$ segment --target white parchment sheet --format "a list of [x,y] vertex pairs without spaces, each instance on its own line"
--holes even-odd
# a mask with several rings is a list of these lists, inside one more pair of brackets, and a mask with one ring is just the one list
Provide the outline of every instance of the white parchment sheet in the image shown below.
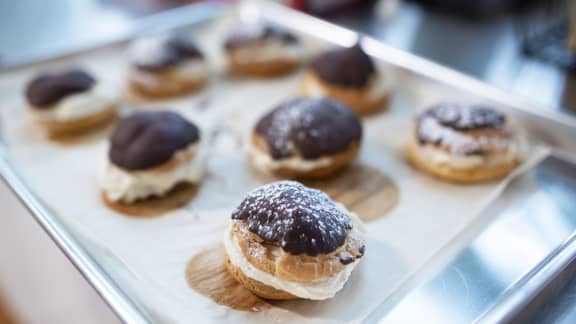
[[[346,286],[334,299],[322,302],[294,301],[279,303],[272,309],[258,313],[238,312],[219,305],[191,290],[187,285],[184,274],[187,262],[195,253],[220,241],[231,211],[248,191],[261,184],[248,165],[244,155],[242,137],[249,133],[256,119],[276,104],[297,94],[302,72],[278,79],[262,80],[228,79],[220,77],[221,64],[218,45],[231,21],[219,21],[195,29],[194,34],[213,66],[213,76],[205,90],[195,95],[170,101],[147,103],[143,109],[167,108],[179,111],[198,123],[210,142],[206,176],[195,199],[185,208],[157,218],[142,219],[124,216],[106,208],[100,199],[97,177],[106,155],[108,133],[98,134],[82,142],[64,145],[47,140],[28,117],[22,95],[26,82],[38,71],[61,64],[75,64],[85,66],[97,76],[111,95],[121,93],[125,76],[125,47],[119,46],[3,74],[0,78],[1,118],[11,160],[17,170],[33,190],[81,239],[85,246],[119,284],[158,321],[180,323],[225,321],[231,322],[308,321],[328,322],[359,321],[388,296],[411,274],[466,226],[503,187],[504,182],[475,185],[456,185],[438,181],[411,168],[402,157],[402,144],[409,132],[411,120],[418,110],[441,99],[460,98],[476,100],[454,90],[388,66],[384,72],[395,79],[396,89],[389,110],[363,120],[365,136],[358,164],[374,168],[393,179],[400,191],[400,203],[382,219],[366,224],[368,240],[366,255]],[[307,47],[325,46],[310,39]]]

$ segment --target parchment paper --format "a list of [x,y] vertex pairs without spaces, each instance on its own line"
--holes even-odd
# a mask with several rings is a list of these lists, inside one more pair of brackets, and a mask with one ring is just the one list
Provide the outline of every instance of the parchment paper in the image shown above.
[[[70,228],[81,240],[84,245],[125,291],[157,321],[171,323],[210,322],[258,322],[281,321],[356,322],[362,319],[397,288],[402,282],[463,229],[502,188],[505,181],[475,185],[458,185],[441,182],[410,168],[402,154],[402,145],[409,131],[410,123],[417,110],[440,99],[459,98],[478,100],[440,84],[382,64],[381,69],[395,80],[396,90],[389,110],[363,120],[366,134],[357,164],[377,169],[395,181],[400,191],[400,203],[383,218],[367,224],[367,254],[346,286],[334,299],[322,302],[296,301],[277,303],[273,309],[258,313],[239,312],[218,305],[191,290],[187,285],[184,274],[187,262],[195,253],[220,241],[231,211],[248,191],[262,183],[249,166],[244,155],[244,136],[249,133],[256,119],[276,104],[297,94],[302,71],[285,78],[264,80],[228,79],[221,76],[222,64],[218,47],[225,32],[232,24],[232,18],[226,17],[219,21],[195,28],[193,33],[201,46],[205,49],[214,68],[212,79],[205,90],[196,95],[169,101],[148,103],[143,107],[126,109],[157,109],[161,107],[179,111],[200,124],[210,142],[206,176],[195,199],[185,208],[157,218],[140,219],[121,215],[106,208],[100,200],[97,176],[106,154],[108,129],[76,144],[63,144],[47,140],[27,116],[22,96],[27,80],[40,70],[64,64],[77,64],[88,67],[101,81],[112,95],[121,93],[125,75],[125,47],[119,46],[7,73],[0,77],[1,115],[10,158],[17,170],[33,190]],[[308,39],[306,44],[313,52],[326,45],[318,40]],[[528,165],[536,160],[541,154],[532,154]]]

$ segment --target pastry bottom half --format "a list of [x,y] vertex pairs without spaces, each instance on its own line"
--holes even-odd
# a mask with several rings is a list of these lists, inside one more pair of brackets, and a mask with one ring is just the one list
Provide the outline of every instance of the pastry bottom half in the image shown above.
[[246,288],[251,291],[256,295],[260,297],[265,299],[278,300],[288,300],[297,299],[299,298],[289,293],[266,285],[245,275],[239,268],[232,264],[229,257],[225,251],[225,259],[226,267],[229,273],[239,282]]
[[105,192],[101,192],[102,199],[106,206],[107,206],[113,210],[126,215],[142,217],[152,217],[161,215],[168,212],[185,206],[196,194],[198,190],[198,184],[196,184],[185,182],[181,182],[163,196],[153,196],[130,203],[126,203],[117,201],[113,201],[108,198]]
[[[141,97],[153,99],[159,99],[182,96],[196,92],[203,88],[206,83],[206,77],[195,80],[187,80],[189,81],[181,80],[176,81],[174,80],[166,80],[166,82],[159,82],[154,85],[147,84],[143,82],[139,82],[138,79],[131,79],[128,83],[128,89],[131,96]],[[161,77],[159,76],[159,80],[161,81]]]
[[228,71],[231,75],[238,76],[249,76],[266,78],[279,76],[287,74],[295,70],[299,66],[300,62],[293,60],[273,60],[266,62],[254,62],[250,63],[242,61],[235,60],[233,56],[229,54],[228,59]]
[[444,180],[460,183],[474,183],[500,179],[506,176],[520,164],[520,159],[512,159],[509,161],[492,165],[483,165],[471,168],[464,169],[451,167],[449,164],[434,164],[424,158],[420,151],[422,149],[416,141],[412,140],[406,145],[406,155],[409,162],[417,168]]
[[104,126],[115,120],[117,116],[117,104],[113,104],[99,112],[92,115],[73,120],[67,121],[45,120],[39,122],[44,127],[49,137],[60,137],[90,131]]

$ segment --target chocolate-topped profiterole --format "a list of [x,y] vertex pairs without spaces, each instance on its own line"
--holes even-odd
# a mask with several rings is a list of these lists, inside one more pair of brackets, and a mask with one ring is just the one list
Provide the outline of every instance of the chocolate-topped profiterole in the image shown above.
[[347,48],[337,48],[329,50],[315,58],[309,66],[302,84],[302,92],[309,96],[328,96],[336,99],[346,104],[358,115],[365,115],[373,113],[382,108],[388,103],[390,88],[389,78],[377,69],[371,57],[365,53],[359,40],[354,46]]
[[463,182],[472,182],[499,178],[505,175],[521,162],[524,149],[524,142],[523,138],[504,114],[486,105],[470,104],[455,102],[443,102],[432,106],[417,117],[414,124],[414,131],[407,150],[409,159],[418,167],[446,179]]
[[132,61],[135,66],[140,69],[150,71],[157,71],[178,65],[178,64],[190,59],[202,59],[203,55],[196,45],[189,39],[181,35],[175,34],[160,37],[144,39],[136,43],[132,51]]
[[203,87],[208,77],[208,66],[203,54],[191,39],[181,34],[161,34],[149,36],[135,41],[130,47],[131,65],[128,76],[128,84],[133,93],[148,98],[163,98],[183,95],[191,93]]
[[362,234],[358,228],[361,224],[355,215],[350,213],[343,205],[335,203],[324,193],[318,190],[308,188],[297,182],[291,181],[279,181],[257,188],[248,194],[232,214],[232,220],[224,239],[224,245],[228,271],[242,284],[257,295],[268,299],[287,299],[300,298],[321,300],[333,297],[344,285],[352,271],[364,255],[366,248]]
[[362,136],[362,126],[356,115],[345,105],[333,99],[325,97],[316,97],[312,98],[303,97],[290,100],[281,104],[260,119],[255,127],[253,135],[253,162],[264,171],[290,171],[281,173],[292,173],[296,176],[325,176],[344,166],[356,156]]
[[121,213],[140,215],[155,215],[181,206],[194,196],[196,186],[202,179],[204,168],[204,157],[200,132],[199,128],[176,112],[166,111],[136,113],[120,121],[111,137],[107,160],[100,178],[100,185],[106,204]]
[[49,108],[63,98],[70,95],[87,91],[92,88],[96,81],[91,75],[84,71],[79,69],[74,69],[57,73],[43,74],[37,77],[30,82],[26,90],[26,97],[31,107],[39,109]]
[[117,166],[129,170],[143,170],[160,165],[172,159],[174,153],[186,147],[199,140],[199,131],[197,127],[183,118],[177,113],[166,111],[160,112],[144,112],[135,114],[120,121],[111,139],[109,154],[110,161]]
[[339,48],[330,50],[319,56],[311,62],[310,67],[315,74],[322,80],[330,84],[346,87],[357,87],[362,88],[369,82],[376,70],[372,60],[362,49],[358,43],[349,48]]
[[263,23],[257,23],[251,24],[242,25],[233,31],[226,40],[224,44],[225,49],[230,50],[245,46],[248,46],[269,41],[278,41],[287,44],[296,44],[300,42],[297,37],[289,31],[281,28],[277,26]]
[[357,117],[343,104],[327,97],[318,97],[316,98],[297,98],[283,103],[263,117],[257,124],[255,129],[257,134],[261,135],[267,143],[271,155],[275,160],[292,156],[297,152],[305,159],[313,159],[340,152],[348,148],[350,144],[361,139],[362,135],[362,127]]
[[57,71],[41,73],[29,82],[25,90],[25,95],[29,112],[33,118],[42,128],[50,139],[54,139],[80,135],[85,132],[100,128],[113,121],[117,115],[118,104],[116,96],[101,86],[99,80],[83,69],[76,67],[68,67]]
[[335,205],[327,195],[317,190],[308,188],[296,182],[284,181],[256,189],[250,193],[232,214],[232,219],[242,220],[246,221],[249,230],[267,242],[279,243],[284,251],[294,254],[306,254],[312,256],[333,251],[344,243],[348,232],[353,226],[347,213]]
[[277,26],[261,22],[256,22],[237,26],[231,33],[225,41],[223,47],[228,60],[228,69],[230,73],[236,75],[262,77],[270,77],[277,76],[291,72],[300,64],[304,56],[304,48],[298,38],[289,31]]

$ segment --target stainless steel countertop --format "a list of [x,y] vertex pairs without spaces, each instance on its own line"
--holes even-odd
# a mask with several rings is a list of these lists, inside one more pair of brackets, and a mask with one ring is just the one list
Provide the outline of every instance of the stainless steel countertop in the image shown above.
[[381,17],[387,14],[380,8],[375,9],[368,7],[364,9],[328,18],[331,21],[373,36],[393,46],[426,58],[469,75],[493,85],[551,108],[561,110],[572,114],[576,113],[576,77],[565,73],[562,69],[548,63],[524,56],[521,51],[521,45],[524,32],[519,29],[519,22],[527,20],[526,15],[511,15],[476,21],[452,16],[428,10],[412,2],[404,1],[392,16],[383,21]]
[[[383,21],[381,17],[387,15],[381,11],[370,8],[328,18],[328,20],[375,37],[393,46],[426,58],[474,77],[549,108],[571,114],[576,114],[576,77],[551,64],[524,56],[521,51],[522,35],[517,29],[518,17],[505,16],[479,21],[471,21],[427,10],[413,3],[406,2],[397,8],[395,15]],[[528,305],[530,309],[523,318],[515,319],[514,322],[551,323],[576,323],[576,280],[569,280],[569,285],[554,287],[553,292],[548,295],[547,301]]]

